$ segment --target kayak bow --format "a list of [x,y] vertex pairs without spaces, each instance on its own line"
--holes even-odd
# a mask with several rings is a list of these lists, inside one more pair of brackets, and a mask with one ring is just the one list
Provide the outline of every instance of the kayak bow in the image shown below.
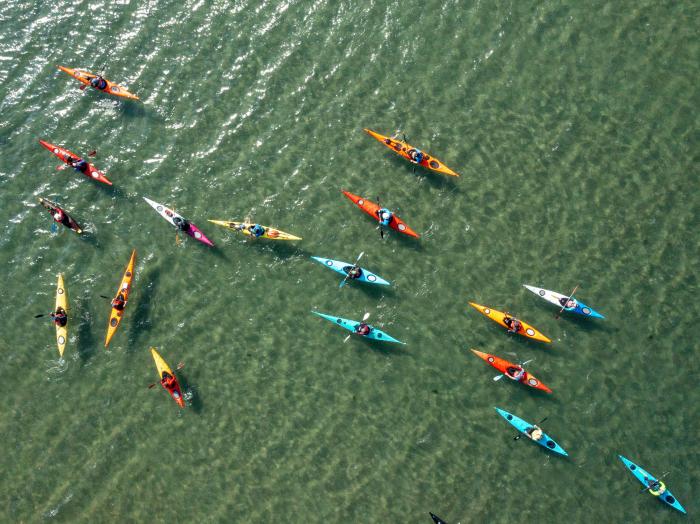
[[[664,483],[659,480],[641,467],[637,465],[622,455],[617,455],[620,459],[630,471],[642,484],[644,486],[648,488],[656,482],[659,482],[659,486],[655,490],[649,489],[649,492],[663,502],[669,505],[682,513],[686,514],[686,511],[683,506],[679,503],[668,489],[665,489]],[[660,489],[663,487],[663,491]]]
[[[314,256],[310,257],[332,270],[346,277],[348,275],[348,271],[353,267],[353,264],[337,260]],[[375,274],[363,268],[360,268],[362,274],[356,279],[348,278],[348,280],[355,280],[372,284],[385,285],[390,285],[390,282],[389,282]]]
[[[343,189],[342,193],[362,210],[379,222],[380,220],[377,212],[382,208],[377,204],[364,198],[344,190]],[[388,226],[401,233],[417,238],[420,236],[413,230],[401,219],[394,214],[393,214]]]
[[[56,66],[62,71],[68,74],[86,86],[90,86],[90,81],[94,78],[98,76],[87,71],[79,69],[73,69],[62,66]],[[130,92],[125,88],[106,79],[107,87],[103,90],[97,90],[123,98],[135,100],[139,100],[138,96]]]
[[[470,349],[473,353],[482,359],[500,372],[505,375],[508,368],[515,368],[516,365],[506,360],[491,354],[479,351],[475,349]],[[519,380],[519,382],[536,389],[544,391],[548,393],[552,393],[551,389],[541,382],[531,374],[525,370],[524,374]]]
[[[77,159],[81,158],[70,151],[64,148],[54,145],[43,140],[39,140],[39,143],[66,164],[70,166],[69,158]],[[81,172],[88,178],[93,179],[111,186],[112,182],[104,176],[104,174],[97,169],[92,163],[88,163],[88,168],[86,172]]]
[[361,335],[356,333],[355,329],[360,323],[360,322],[343,318],[312,311],[314,314],[334,323],[356,335],[375,340],[402,344],[406,344],[392,337],[391,336],[375,327],[369,326],[371,330],[368,335]]
[[532,439],[527,431],[535,426],[514,415],[506,411],[499,408],[495,408],[498,413],[521,433],[523,433],[530,440],[553,452],[564,456],[568,456],[568,453],[552,439],[546,433],[542,432],[542,438],[538,440]]
[[[508,330],[510,328],[504,321],[506,314],[502,312],[492,309],[487,306],[480,305],[470,301],[469,304],[481,313]],[[551,343],[551,340],[536,329],[522,320],[518,319],[521,323],[522,327],[517,333],[527,338],[544,342]]]
[[130,260],[127,266],[119,287],[115,296],[115,300],[120,293],[122,295],[125,301],[125,307],[121,311],[113,307],[112,306],[105,343],[105,348],[108,346],[122,319],[131,289],[131,280],[132,282],[136,255],[136,251],[135,248],[132,252]]
[[174,385],[169,388],[167,387],[161,382],[162,387],[165,389],[181,408],[185,407],[184,401],[179,383],[178,383],[177,379],[171,369],[154,347],[150,347],[151,353],[156,365],[160,382],[163,378],[165,372],[174,378]]
[[[365,127],[364,131],[381,143],[405,159],[413,163],[409,151],[417,149],[412,146],[402,141],[385,136],[366,128]],[[423,152],[423,158],[419,164],[423,167],[433,171],[441,173],[446,175],[458,177],[459,175],[443,164],[437,159]]]
[[[563,307],[561,300],[570,298],[569,296],[542,288],[528,285],[523,285],[528,290],[560,308]],[[575,313],[587,317],[604,319],[605,317],[576,299],[572,299],[577,303],[574,307],[564,307],[564,311]]]
[[[63,309],[67,315],[68,307],[67,295],[64,284],[63,275],[59,273],[58,278],[54,313],[57,311],[59,307]],[[58,350],[61,357],[63,356],[67,341],[67,321],[65,326],[61,326],[55,323]]]
[[[207,220],[212,223],[228,228],[232,230],[241,232],[245,235],[252,237],[252,233],[247,229],[255,224],[254,223],[217,220]],[[269,226],[261,226],[265,229],[265,233],[259,237],[253,237],[254,238],[264,238],[274,240],[302,240],[302,238],[290,234],[276,229]]]
[[[143,197],[145,201],[159,213],[159,215],[175,227],[178,227],[174,219],[185,220],[183,217],[176,212],[160,204],[145,197]],[[193,238],[209,246],[214,246],[214,244],[205,236],[203,232],[192,223],[188,221],[189,226],[187,231],[183,231]]]

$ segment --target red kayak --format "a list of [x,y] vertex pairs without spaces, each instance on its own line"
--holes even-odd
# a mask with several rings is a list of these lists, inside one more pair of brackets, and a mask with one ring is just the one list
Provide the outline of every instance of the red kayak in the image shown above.
[[[375,203],[359,196],[343,190],[343,194],[358,206],[359,208],[379,222],[378,211],[383,208]],[[394,214],[393,214],[388,226],[401,233],[417,238],[420,236],[413,230],[402,220]]]
[[[470,350],[489,364],[512,380],[511,376],[508,372],[507,374],[508,368],[517,369],[516,365],[506,360],[487,353],[486,353],[472,349]],[[552,393],[551,389],[542,383],[532,375],[526,371],[518,381],[533,388],[544,391],[548,393]]]
[[[70,158],[76,160],[82,158],[70,151],[42,140],[39,140],[40,144],[45,148],[50,151],[66,164],[70,166]],[[93,164],[88,163],[88,168],[82,173],[89,178],[93,179],[111,186],[112,182],[105,177]]]

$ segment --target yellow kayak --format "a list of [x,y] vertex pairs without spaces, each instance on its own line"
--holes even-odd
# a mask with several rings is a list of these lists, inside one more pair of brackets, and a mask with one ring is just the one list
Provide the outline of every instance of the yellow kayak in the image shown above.
[[[105,79],[106,84],[105,88],[100,90],[106,93],[125,98],[135,100],[139,100],[138,96],[130,92],[122,86]],[[94,78],[99,76],[84,70],[68,68],[63,66],[56,66],[62,71],[68,74],[86,86],[90,86],[90,81]]]
[[120,310],[113,307],[112,306],[105,343],[106,348],[110,342],[120,323],[123,316],[125,307],[128,300],[131,289],[131,280],[132,282],[136,255],[136,251],[135,248],[132,252],[131,257],[126,269],[119,287],[115,296],[115,300],[120,295],[122,295],[124,302],[124,308]]
[[[171,369],[154,347],[151,347],[150,350],[156,366],[161,384],[176,402],[180,407],[184,408],[185,406],[180,387]],[[169,375],[173,378],[171,383],[164,382],[162,381],[167,380],[167,375]],[[164,377],[164,373],[168,374]]]
[[[62,274],[58,274],[58,280],[56,294],[55,311],[57,312],[60,308],[67,312],[68,308],[67,296],[65,288]],[[56,334],[58,350],[61,357],[63,356],[67,341],[67,323],[63,327],[56,323]]]
[[209,220],[209,222],[225,227],[235,231],[240,231],[245,235],[257,238],[264,238],[274,240],[303,240],[301,238],[268,226],[260,226],[265,230],[264,234],[256,237],[250,232],[250,228],[256,224],[253,223],[229,221],[213,220]]

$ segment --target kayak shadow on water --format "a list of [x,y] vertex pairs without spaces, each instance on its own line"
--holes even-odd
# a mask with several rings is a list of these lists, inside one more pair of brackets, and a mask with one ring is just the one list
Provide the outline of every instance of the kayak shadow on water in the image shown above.
[[[150,311],[156,297],[156,291],[162,270],[161,266],[156,266],[139,279],[146,285],[141,285],[137,303],[130,322],[129,337],[130,342],[136,342],[151,329],[152,325],[150,317]],[[135,348],[138,344],[130,343],[129,348]]]
[[296,245],[295,242],[281,241],[268,241],[264,240],[246,240],[246,243],[251,244],[256,249],[260,251],[271,253],[280,258],[291,258],[296,256],[307,259],[312,255],[304,249]]
[[[96,353],[97,343],[93,335],[92,330],[93,324],[90,320],[89,316],[86,312],[85,315],[80,317],[76,330],[77,337],[76,350],[81,361],[86,364],[91,357]],[[82,311],[87,312],[89,309],[89,303],[87,298],[83,297],[79,299],[79,306]]]
[[358,340],[370,350],[383,356],[398,355],[403,356],[411,354],[405,349],[405,345],[387,342],[384,342],[359,336],[355,336],[350,340]]
[[177,373],[177,377],[182,391],[186,399],[187,405],[197,414],[201,413],[203,406],[202,400],[197,389],[192,386],[185,375],[183,373],[180,369]]

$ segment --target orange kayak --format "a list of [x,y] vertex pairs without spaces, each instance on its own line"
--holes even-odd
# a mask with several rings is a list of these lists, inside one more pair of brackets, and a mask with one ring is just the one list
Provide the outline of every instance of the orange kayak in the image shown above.
[[[128,264],[117,292],[115,298],[120,294],[122,295],[125,301],[124,308],[126,305],[131,289],[131,280],[132,282],[136,255],[136,251],[135,248],[132,252],[130,260]],[[124,309],[120,310],[113,307],[112,306],[105,343],[106,348],[110,342],[120,323],[124,313]]]
[[[99,75],[93,74],[84,70],[70,68],[62,66],[57,66],[58,68],[71,76],[87,86],[90,86],[90,81]],[[102,91],[117,96],[134,100],[139,100],[139,97],[132,93],[122,86],[105,79],[107,86]]]
[[[385,136],[365,128],[364,131],[381,143],[410,162],[415,163],[411,158],[409,151],[418,149],[402,141]],[[458,177],[460,175],[453,171],[438,160],[422,151],[423,157],[419,165],[430,170],[441,173],[446,175]]]
[[[343,190],[343,194],[365,212],[376,220],[379,221],[378,211],[383,208],[377,204],[362,197]],[[393,214],[388,226],[401,233],[418,238],[420,236],[413,230],[402,220],[394,214]]]
[[[492,309],[487,306],[480,305],[469,301],[470,305],[489,318],[507,329],[511,328],[505,321],[507,316],[505,313]],[[518,319],[521,324],[521,328],[516,332],[524,337],[548,343],[551,343],[551,340],[532,326],[523,321]]]
[[[489,364],[512,380],[515,380],[507,372],[508,368],[518,369],[516,365],[506,360],[487,353],[482,352],[474,349],[470,349],[474,354],[481,358]],[[526,371],[518,381],[528,386],[544,391],[548,393],[552,393],[551,389],[542,383],[532,375]]]

